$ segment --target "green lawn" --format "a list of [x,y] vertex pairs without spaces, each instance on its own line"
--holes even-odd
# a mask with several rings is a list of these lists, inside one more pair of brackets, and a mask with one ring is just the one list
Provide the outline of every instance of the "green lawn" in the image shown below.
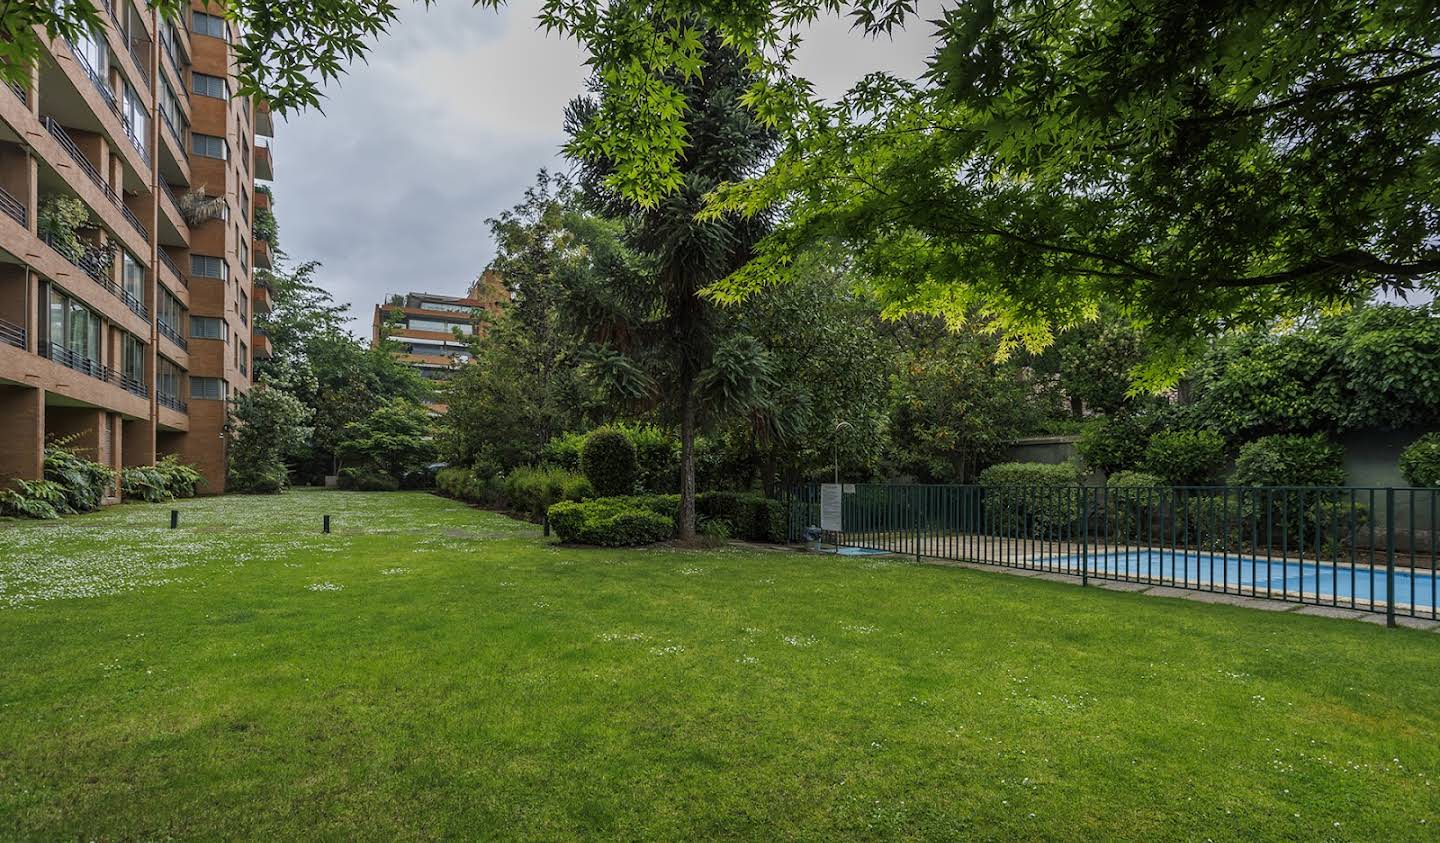
[[[181,530],[167,530],[169,506],[129,505],[56,523],[0,521],[0,838],[70,839],[801,838],[1435,839],[1440,805],[1440,634],[1118,593],[978,571],[780,552],[570,549],[548,544],[533,527],[427,495],[300,492],[273,498],[234,497],[180,502]],[[335,533],[320,534],[320,515],[335,514]]]

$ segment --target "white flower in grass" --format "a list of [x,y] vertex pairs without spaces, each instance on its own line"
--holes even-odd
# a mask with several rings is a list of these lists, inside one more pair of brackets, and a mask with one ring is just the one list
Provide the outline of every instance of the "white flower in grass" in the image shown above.
[[384,569],[380,572],[382,575],[391,576],[400,575],[409,573],[410,569],[402,567],[393,567]]
[[343,590],[343,586],[335,583],[326,581],[326,582],[313,583],[307,586],[306,589],[314,592],[330,592]]
[[803,648],[813,646],[818,640],[813,636],[800,636],[788,635],[783,637],[784,642],[792,647]]

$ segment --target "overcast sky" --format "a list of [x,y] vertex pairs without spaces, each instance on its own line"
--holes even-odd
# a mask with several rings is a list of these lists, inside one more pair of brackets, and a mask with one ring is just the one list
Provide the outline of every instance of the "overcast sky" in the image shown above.
[[[562,108],[584,85],[583,55],[574,43],[535,31],[536,0],[520,0],[498,15],[454,0],[428,10],[401,4],[401,22],[375,46],[368,64],[360,64],[327,91],[323,115],[313,111],[277,123],[274,144],[276,212],[282,246],[292,261],[317,260],[324,264],[317,279],[338,301],[351,304],[354,333],[369,337],[372,307],[391,292],[423,291],[459,295],[493,257],[494,249],[485,220],[517,202],[539,168],[567,171],[571,165],[560,156]],[[892,39],[868,42],[849,32],[844,21],[826,21],[811,34],[800,68],[826,96],[836,96],[863,74],[880,68],[914,78],[923,70],[938,5],[922,2],[915,24]]]

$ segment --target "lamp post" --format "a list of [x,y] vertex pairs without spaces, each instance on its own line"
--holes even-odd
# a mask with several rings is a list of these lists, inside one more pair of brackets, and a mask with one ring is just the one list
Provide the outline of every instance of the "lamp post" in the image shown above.
[[844,421],[838,421],[834,428],[834,437],[832,442],[834,463],[834,483],[840,484],[840,479],[838,457],[839,434],[842,429],[853,429],[849,423]]

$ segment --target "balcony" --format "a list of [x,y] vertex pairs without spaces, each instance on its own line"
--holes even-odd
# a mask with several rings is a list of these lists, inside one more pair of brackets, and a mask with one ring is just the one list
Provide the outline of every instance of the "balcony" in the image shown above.
[[158,249],[161,263],[173,272],[175,276],[181,285],[188,289],[188,280],[178,266],[164,249]]
[[49,234],[40,236],[43,242],[83,272],[98,284],[124,303],[131,311],[144,320],[149,321],[148,310],[143,302],[119,287],[110,278],[108,272],[109,268],[105,264],[106,259],[95,252],[78,253],[68,244],[55,238]]
[[259,360],[269,359],[273,353],[273,347],[270,339],[267,333],[264,329],[257,325],[252,329],[252,355],[254,359]]
[[9,86],[23,104],[28,105],[28,98],[27,89],[23,86],[17,83],[11,83]]
[[2,187],[0,187],[0,209],[24,228],[27,224],[27,210],[25,205]]
[[160,334],[168,339],[180,349],[188,352],[188,344],[186,339],[173,327],[165,322],[157,320],[157,329]]
[[274,180],[271,150],[268,144],[263,145],[258,143],[254,149],[254,170],[256,178],[268,181]]
[[188,405],[177,397],[162,392],[157,394],[157,403],[162,406],[182,414],[188,413]]
[[260,100],[254,104],[255,134],[268,137],[273,137],[273,120],[271,110],[268,101]]
[[141,398],[148,398],[149,391],[143,382],[98,363],[63,346],[47,342],[41,342],[38,349],[40,355],[88,376],[119,387]]
[[123,217],[143,238],[148,240],[148,234],[144,226],[135,214],[128,209],[114,189],[104,179],[96,168],[81,151],[58,121],[48,116],[42,116],[41,121],[49,133],[106,198],[121,211]]
[[273,269],[272,255],[269,242],[262,239],[255,239],[253,243],[254,264],[256,268],[265,269]]
[[27,333],[25,328],[13,324],[0,318],[0,343],[10,345],[23,350],[26,348]]

